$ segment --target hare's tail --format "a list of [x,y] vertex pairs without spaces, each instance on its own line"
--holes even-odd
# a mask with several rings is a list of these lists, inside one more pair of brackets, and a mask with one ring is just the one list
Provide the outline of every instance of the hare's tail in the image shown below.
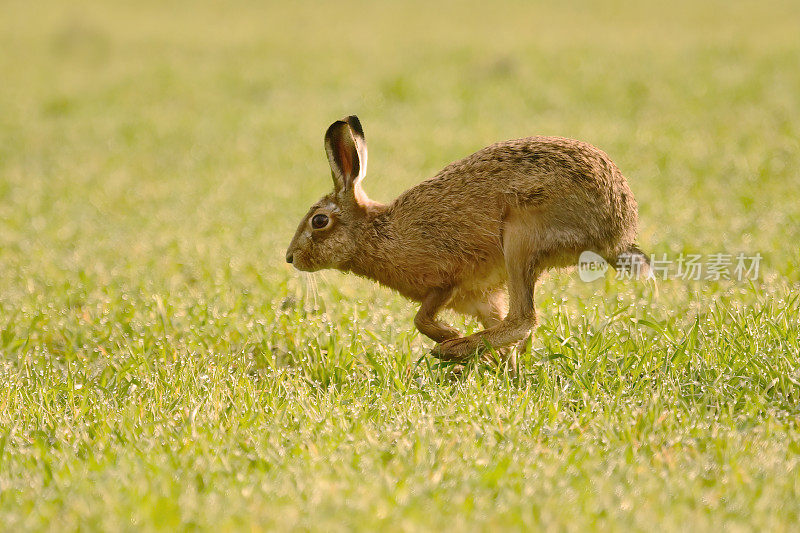
[[658,294],[657,280],[652,268],[649,256],[642,251],[637,245],[631,245],[617,256],[612,264],[616,270],[625,273],[632,279],[640,280],[644,280],[649,284],[652,282],[656,298]]
[[651,266],[649,256],[642,251],[637,245],[631,245],[615,257],[611,262],[613,267],[617,270],[625,273],[634,279],[653,279],[654,275]]

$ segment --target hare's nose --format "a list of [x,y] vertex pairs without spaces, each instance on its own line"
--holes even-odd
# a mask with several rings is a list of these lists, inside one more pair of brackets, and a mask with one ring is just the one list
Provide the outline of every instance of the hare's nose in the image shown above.
[[286,259],[287,263],[293,263],[293,253],[289,252],[287,252]]

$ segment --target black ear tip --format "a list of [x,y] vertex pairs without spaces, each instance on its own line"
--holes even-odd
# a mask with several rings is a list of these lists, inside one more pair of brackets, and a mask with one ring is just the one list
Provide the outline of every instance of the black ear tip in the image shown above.
[[325,137],[327,139],[333,136],[335,132],[344,126],[349,127],[350,131],[356,135],[364,139],[364,133],[360,121],[356,115],[351,115],[339,120],[333,122],[327,129]]
[[326,139],[332,136],[337,130],[343,126],[347,125],[347,122],[344,120],[338,120],[334,122],[327,128],[325,136]]
[[364,137],[363,129],[359,119],[356,115],[350,115],[344,119],[356,134],[361,135],[359,136]]

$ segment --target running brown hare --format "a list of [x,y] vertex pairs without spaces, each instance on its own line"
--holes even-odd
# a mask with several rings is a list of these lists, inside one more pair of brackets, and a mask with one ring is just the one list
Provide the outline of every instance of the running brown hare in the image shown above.
[[[646,266],[648,260],[634,244],[637,228],[637,204],[622,173],[604,152],[582,141],[554,137],[532,137],[495,143],[449,165],[433,177],[413,187],[387,205],[369,199],[361,186],[367,169],[367,148],[363,129],[356,115],[332,123],[324,137],[335,189],[312,206],[300,224],[286,252],[286,260],[302,272],[333,268],[370,278],[421,304],[413,322],[421,333],[437,342],[431,354],[442,360],[464,362],[490,346],[506,354],[503,348],[528,339],[537,321],[534,305],[534,286],[546,269],[576,265],[582,251],[594,251],[614,266],[624,253]],[[444,307],[476,317],[486,329],[465,337],[436,317]]]

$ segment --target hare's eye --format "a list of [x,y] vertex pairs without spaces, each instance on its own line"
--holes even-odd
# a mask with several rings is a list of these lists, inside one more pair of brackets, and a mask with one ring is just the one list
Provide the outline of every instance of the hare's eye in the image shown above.
[[311,224],[314,229],[321,229],[326,227],[329,223],[329,216],[322,214],[316,214],[311,220]]

